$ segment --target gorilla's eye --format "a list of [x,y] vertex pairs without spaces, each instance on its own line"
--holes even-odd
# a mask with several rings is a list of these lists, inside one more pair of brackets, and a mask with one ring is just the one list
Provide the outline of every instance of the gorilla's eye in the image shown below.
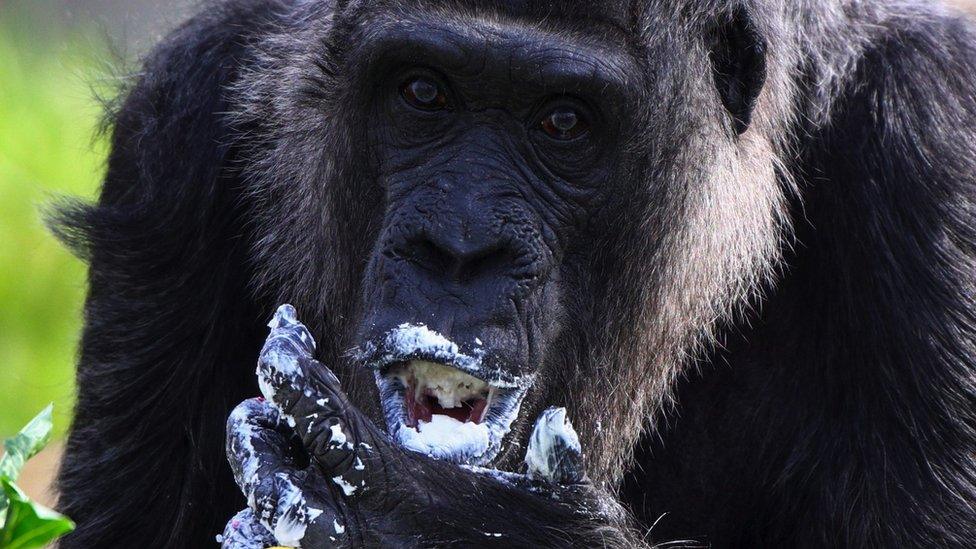
[[574,109],[567,107],[561,107],[552,111],[542,119],[541,124],[543,131],[552,138],[560,140],[572,140],[587,132],[589,126],[584,118]]
[[407,103],[416,108],[424,110],[439,110],[447,107],[447,97],[438,84],[428,79],[417,77],[408,80],[401,85],[400,91],[402,96]]

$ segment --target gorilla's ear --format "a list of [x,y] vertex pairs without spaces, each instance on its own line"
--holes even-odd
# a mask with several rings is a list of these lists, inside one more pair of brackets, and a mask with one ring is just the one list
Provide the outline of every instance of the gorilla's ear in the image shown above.
[[715,83],[723,104],[731,115],[736,133],[741,134],[748,128],[757,99],[766,79],[766,41],[755,26],[745,9],[739,8],[717,23],[712,36],[710,55]]

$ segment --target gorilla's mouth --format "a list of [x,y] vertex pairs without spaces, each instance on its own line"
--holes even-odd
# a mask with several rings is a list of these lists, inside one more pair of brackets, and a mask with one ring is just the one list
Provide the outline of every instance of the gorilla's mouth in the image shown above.
[[447,416],[459,422],[481,424],[492,395],[492,388],[485,382],[470,375],[440,364],[421,360],[416,360],[394,366],[387,375],[396,378],[405,389],[405,406],[407,414],[407,426],[417,430],[422,424],[431,424],[435,415]]
[[466,465],[486,465],[499,453],[502,443],[518,413],[522,401],[531,383],[531,378],[505,375],[499,370],[489,372],[482,363],[483,352],[478,349],[463,354],[458,345],[425,327],[405,324],[391,331],[379,345],[368,345],[363,357],[368,365],[373,367],[388,430],[391,436],[404,447],[440,459]]

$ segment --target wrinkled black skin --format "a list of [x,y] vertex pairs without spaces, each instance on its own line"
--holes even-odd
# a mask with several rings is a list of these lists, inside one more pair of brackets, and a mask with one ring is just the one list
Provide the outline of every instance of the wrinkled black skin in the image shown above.
[[[752,316],[722,329],[724,344],[676,387],[680,412],[640,444],[619,496],[644,528],[666,513],[651,535],[656,539],[695,538],[720,546],[976,546],[974,436],[974,311],[971,267],[976,248],[972,143],[976,112],[971,74],[976,74],[976,54],[968,26],[949,16],[890,28],[863,54],[833,103],[830,122],[807,132],[801,121],[788,140],[801,156],[793,174],[800,188],[790,213],[797,234],[781,278]],[[224,421],[231,408],[256,393],[252,372],[275,297],[251,292],[250,241],[255,238],[244,175],[234,170],[248,151],[231,145],[227,87],[257,63],[249,39],[268,31],[291,8],[284,2],[250,0],[225,3],[186,23],[156,49],[114,120],[113,146],[98,207],[68,211],[60,231],[90,256],[90,287],[78,377],[78,405],[61,472],[59,507],[80,525],[61,547],[206,547],[242,504],[223,454]],[[520,373],[541,359],[557,334],[558,292],[574,286],[553,274],[605,200],[627,127],[601,126],[588,149],[570,154],[548,175],[512,148],[503,119],[490,125],[498,134],[466,135],[462,119],[430,154],[421,143],[404,142],[395,124],[370,126],[364,171],[385,174],[392,198],[404,201],[402,231],[382,233],[366,267],[360,340],[402,321],[422,321],[463,341],[486,333],[498,366]],[[495,511],[526,537],[505,540],[506,546],[537,546],[553,519],[561,530],[549,544],[584,543],[606,525],[568,522],[543,498],[525,497],[468,508],[472,525]],[[718,91],[735,132],[745,132],[763,76],[762,48],[747,26],[731,33],[749,50],[721,52]],[[573,197],[528,198],[514,205],[494,185],[503,177],[534,189],[558,189],[563,178],[573,181]],[[423,177],[441,187],[419,188],[407,168],[416,154],[435,155],[437,169]],[[459,213],[438,226],[409,209],[427,205]],[[463,486],[468,472],[438,465],[436,483]],[[617,523],[602,540],[608,545],[630,545],[632,533]],[[440,539],[483,544],[444,524]],[[471,250],[448,236],[460,232],[475,236]],[[489,208],[472,209],[475,192],[491,197]],[[460,287],[478,287],[477,299],[456,296]],[[623,89],[623,104],[640,96],[640,89]],[[951,225],[955,239],[947,243],[937,230]],[[473,158],[458,153],[464,143],[477,145]],[[491,213],[515,219],[497,227]],[[566,4],[583,16],[589,6]],[[489,109],[468,116],[495,117]],[[798,90],[810,84],[797,74]]]
[[[568,68],[565,53],[531,36],[516,41],[512,48],[483,51],[483,37],[459,38],[454,30],[441,31],[437,22],[404,36],[394,33],[360,55],[371,62],[364,81],[377,90],[371,113],[368,138],[374,169],[387,192],[388,211],[364,278],[365,294],[359,341],[375,341],[404,322],[422,323],[465,348],[486,348],[485,368],[517,375],[532,373],[554,343],[561,325],[562,303],[560,292],[576,285],[560,280],[556,268],[582,239],[590,240],[586,220],[598,219],[612,187],[602,184],[621,168],[621,135],[628,134],[626,110],[634,106],[637,97],[625,87],[624,78],[639,69],[624,57],[615,58],[581,48]],[[538,120],[560,104],[578,107],[593,130],[570,142],[551,139],[537,126],[526,127],[525,120]],[[400,97],[398,84],[416,77],[442,83],[448,101],[446,108],[431,113],[411,106]],[[435,72],[416,66],[416,59],[451,72],[449,85]]]

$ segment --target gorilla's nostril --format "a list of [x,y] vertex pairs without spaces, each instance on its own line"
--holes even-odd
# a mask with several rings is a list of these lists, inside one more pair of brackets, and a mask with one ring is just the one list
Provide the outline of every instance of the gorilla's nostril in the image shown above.
[[439,246],[427,238],[420,238],[414,240],[408,244],[406,252],[402,254],[412,262],[419,266],[436,273],[442,273],[453,268],[455,261],[450,251]]
[[459,240],[455,241],[449,240],[440,241],[424,237],[412,239],[396,254],[435,274],[448,277],[461,281],[468,281],[492,273],[501,273],[508,267],[513,267],[513,254],[502,244],[493,242],[475,245]]
[[500,245],[495,245],[474,251],[456,266],[456,275],[459,280],[469,280],[490,273],[496,273],[503,272],[506,266],[511,267],[512,254],[508,253],[507,249]]

